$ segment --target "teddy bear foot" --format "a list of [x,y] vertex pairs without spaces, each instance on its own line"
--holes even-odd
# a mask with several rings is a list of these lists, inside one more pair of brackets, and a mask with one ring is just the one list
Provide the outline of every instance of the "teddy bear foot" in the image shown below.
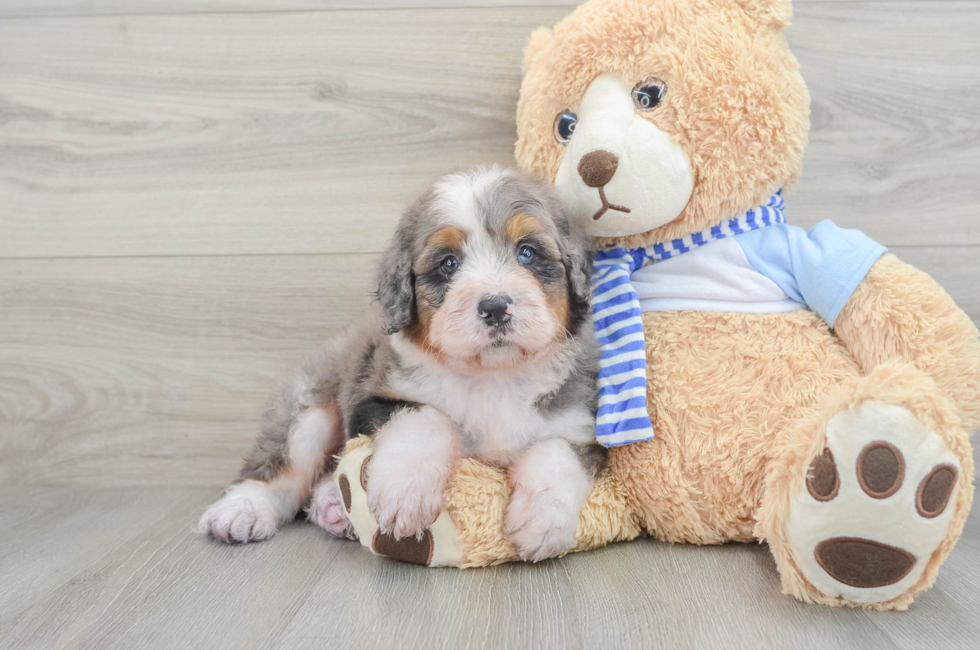
[[916,586],[934,555],[942,545],[947,553],[952,544],[947,542],[963,470],[960,461],[938,434],[928,429],[906,408],[876,401],[864,402],[856,411],[842,411],[827,422],[826,446],[809,461],[803,488],[792,502],[786,529],[788,545],[804,578],[826,597],[861,605],[889,602]]
[[[363,436],[350,441],[332,476],[324,480],[331,484],[323,488],[324,498],[318,502],[328,508],[325,521],[332,522],[337,515],[342,515],[350,529],[337,530],[346,536],[357,540],[374,553],[396,560],[429,566],[458,566],[464,564],[463,552],[455,524],[445,508],[441,510],[433,523],[418,534],[398,537],[382,531],[369,506],[367,494],[369,487],[367,468],[373,457],[374,442],[371,438]],[[343,508],[343,512],[334,512],[338,507]],[[310,510],[311,517],[318,511]]]

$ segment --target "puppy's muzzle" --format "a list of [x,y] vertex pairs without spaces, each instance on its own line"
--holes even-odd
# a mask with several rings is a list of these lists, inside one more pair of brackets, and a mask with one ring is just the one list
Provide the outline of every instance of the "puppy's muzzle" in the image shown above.
[[478,312],[482,321],[486,326],[495,328],[503,325],[512,319],[510,312],[513,305],[512,299],[507,294],[500,294],[498,295],[484,296],[480,301],[478,305]]

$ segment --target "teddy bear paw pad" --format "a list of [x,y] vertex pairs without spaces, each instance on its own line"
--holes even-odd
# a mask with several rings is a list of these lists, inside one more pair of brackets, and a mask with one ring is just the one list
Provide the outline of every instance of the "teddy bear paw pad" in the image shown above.
[[826,596],[843,597],[857,603],[885,602],[903,593],[918,581],[929,560],[945,538],[953,514],[961,465],[940,436],[929,430],[905,408],[879,402],[867,402],[857,410],[838,413],[827,424],[826,447],[809,462],[803,488],[793,502],[787,528],[789,544],[805,578]]
[[372,541],[372,549],[378,554],[400,561],[427,566],[432,562],[434,549],[434,542],[431,532],[427,529],[422,532],[421,536],[413,536],[397,538],[390,534],[383,533],[379,530],[375,534]]

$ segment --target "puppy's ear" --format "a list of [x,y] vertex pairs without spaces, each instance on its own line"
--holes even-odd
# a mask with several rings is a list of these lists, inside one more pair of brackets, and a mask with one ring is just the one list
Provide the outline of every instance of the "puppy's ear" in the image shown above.
[[565,241],[564,250],[566,273],[569,290],[569,308],[570,330],[573,330],[583,323],[588,322],[591,315],[591,310],[593,259],[589,238],[575,228],[570,228],[562,234]]
[[390,335],[404,329],[411,321],[414,298],[414,280],[411,257],[399,231],[383,255],[379,274],[377,296],[382,308],[385,333]]

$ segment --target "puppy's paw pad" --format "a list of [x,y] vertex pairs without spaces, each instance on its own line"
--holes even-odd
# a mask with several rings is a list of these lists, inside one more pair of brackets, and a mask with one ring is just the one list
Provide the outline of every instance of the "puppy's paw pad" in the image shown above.
[[960,462],[939,435],[923,426],[908,410],[898,406],[870,401],[855,411],[840,412],[827,423],[826,446],[808,465],[804,488],[794,501],[786,527],[790,546],[806,579],[827,596],[841,596],[858,603],[882,602],[897,597],[917,582],[930,558],[946,537],[952,516],[960,470]]
[[569,549],[573,545],[579,518],[579,512],[567,502],[553,498],[543,492],[533,492],[517,488],[512,496],[511,501],[505,512],[504,523],[504,533],[515,546],[520,557],[535,562],[558,556]]
[[356,539],[353,527],[347,515],[350,511],[351,503],[350,487],[346,475],[341,475],[338,480],[340,487],[331,480],[326,480],[320,483],[315,490],[308,509],[308,519],[336,538]]
[[202,516],[199,522],[199,531],[205,534],[209,534],[226,543],[246,543],[268,539],[276,533],[277,519],[275,506],[265,498],[260,496],[237,496],[229,494],[211,505]]

